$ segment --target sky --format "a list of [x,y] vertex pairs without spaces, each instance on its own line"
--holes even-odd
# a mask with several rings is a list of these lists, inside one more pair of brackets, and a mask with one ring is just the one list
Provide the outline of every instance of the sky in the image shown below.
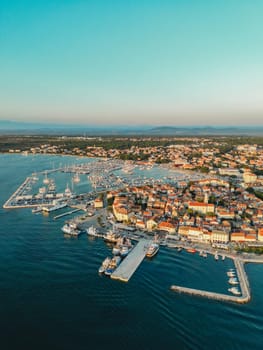
[[263,0],[71,0],[0,0],[0,119],[22,121],[96,124],[178,125],[263,125]]

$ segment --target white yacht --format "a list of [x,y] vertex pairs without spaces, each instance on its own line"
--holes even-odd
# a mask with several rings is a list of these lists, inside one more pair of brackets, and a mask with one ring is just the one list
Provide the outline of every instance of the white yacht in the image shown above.
[[228,289],[228,291],[235,295],[241,295],[241,293],[238,289],[237,287],[232,287]]

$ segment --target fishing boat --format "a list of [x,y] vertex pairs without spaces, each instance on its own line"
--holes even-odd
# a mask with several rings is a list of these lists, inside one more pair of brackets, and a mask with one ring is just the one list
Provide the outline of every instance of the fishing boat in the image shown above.
[[114,256],[111,260],[107,268],[104,273],[109,276],[111,275],[120,263],[121,261],[121,257],[119,256]]
[[147,250],[146,255],[146,257],[151,258],[156,255],[159,250],[159,244],[155,243],[151,243]]
[[108,268],[111,261],[111,258],[107,257],[106,258],[102,263],[98,271],[100,274],[105,272],[107,268]]

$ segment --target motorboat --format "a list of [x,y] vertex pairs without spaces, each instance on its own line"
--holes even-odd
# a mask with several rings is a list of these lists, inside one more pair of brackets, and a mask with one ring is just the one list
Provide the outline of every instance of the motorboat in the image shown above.
[[188,248],[187,251],[187,252],[195,254],[193,253],[196,253],[196,249],[192,248]]
[[98,234],[97,230],[94,226],[90,226],[87,230],[87,234],[91,236],[97,236]]
[[107,268],[104,273],[106,274],[104,275],[108,275],[110,276],[114,271],[120,263],[121,261],[121,257],[119,256],[114,256],[111,260]]
[[241,295],[241,293],[237,287],[232,287],[228,289],[228,291],[235,295]]
[[116,243],[118,241],[119,235],[114,232],[111,230],[109,230],[109,232],[108,230],[104,236],[104,241],[107,242],[112,243]]
[[231,277],[228,281],[229,284],[235,285],[239,284],[238,279],[234,277]]
[[236,275],[234,271],[228,271],[227,274],[228,277],[235,277]]
[[108,267],[111,261],[111,258],[107,257],[106,258],[102,263],[98,271],[100,273],[104,273]]
[[120,253],[119,253],[122,258],[126,257],[130,252],[132,249],[133,248],[126,245],[123,245],[120,249]]
[[159,244],[155,243],[151,243],[146,252],[146,257],[150,258],[156,255],[159,250]]
[[61,229],[64,233],[69,235],[76,236],[80,235],[81,233],[82,232],[78,229],[76,224],[72,223],[66,223]]

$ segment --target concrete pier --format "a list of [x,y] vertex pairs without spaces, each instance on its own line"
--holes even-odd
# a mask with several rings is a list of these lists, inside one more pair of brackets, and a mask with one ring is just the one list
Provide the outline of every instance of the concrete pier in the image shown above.
[[146,254],[148,248],[152,241],[144,239],[141,239],[138,243],[129,254],[122,262],[116,270],[112,273],[111,278],[114,279],[126,282],[128,282],[131,277],[138,267],[144,258]]
[[241,304],[248,303],[251,298],[249,284],[246,273],[244,269],[244,264],[241,260],[236,258],[234,261],[240,285],[241,295],[237,296],[220,293],[211,292],[203,290],[195,289],[174,285],[170,287],[171,290],[176,292],[208,298],[221,301],[238,303]]
[[61,214],[54,217],[54,220],[58,219],[65,216],[70,215],[77,212],[81,211],[83,209],[75,209],[70,211],[69,211]]

